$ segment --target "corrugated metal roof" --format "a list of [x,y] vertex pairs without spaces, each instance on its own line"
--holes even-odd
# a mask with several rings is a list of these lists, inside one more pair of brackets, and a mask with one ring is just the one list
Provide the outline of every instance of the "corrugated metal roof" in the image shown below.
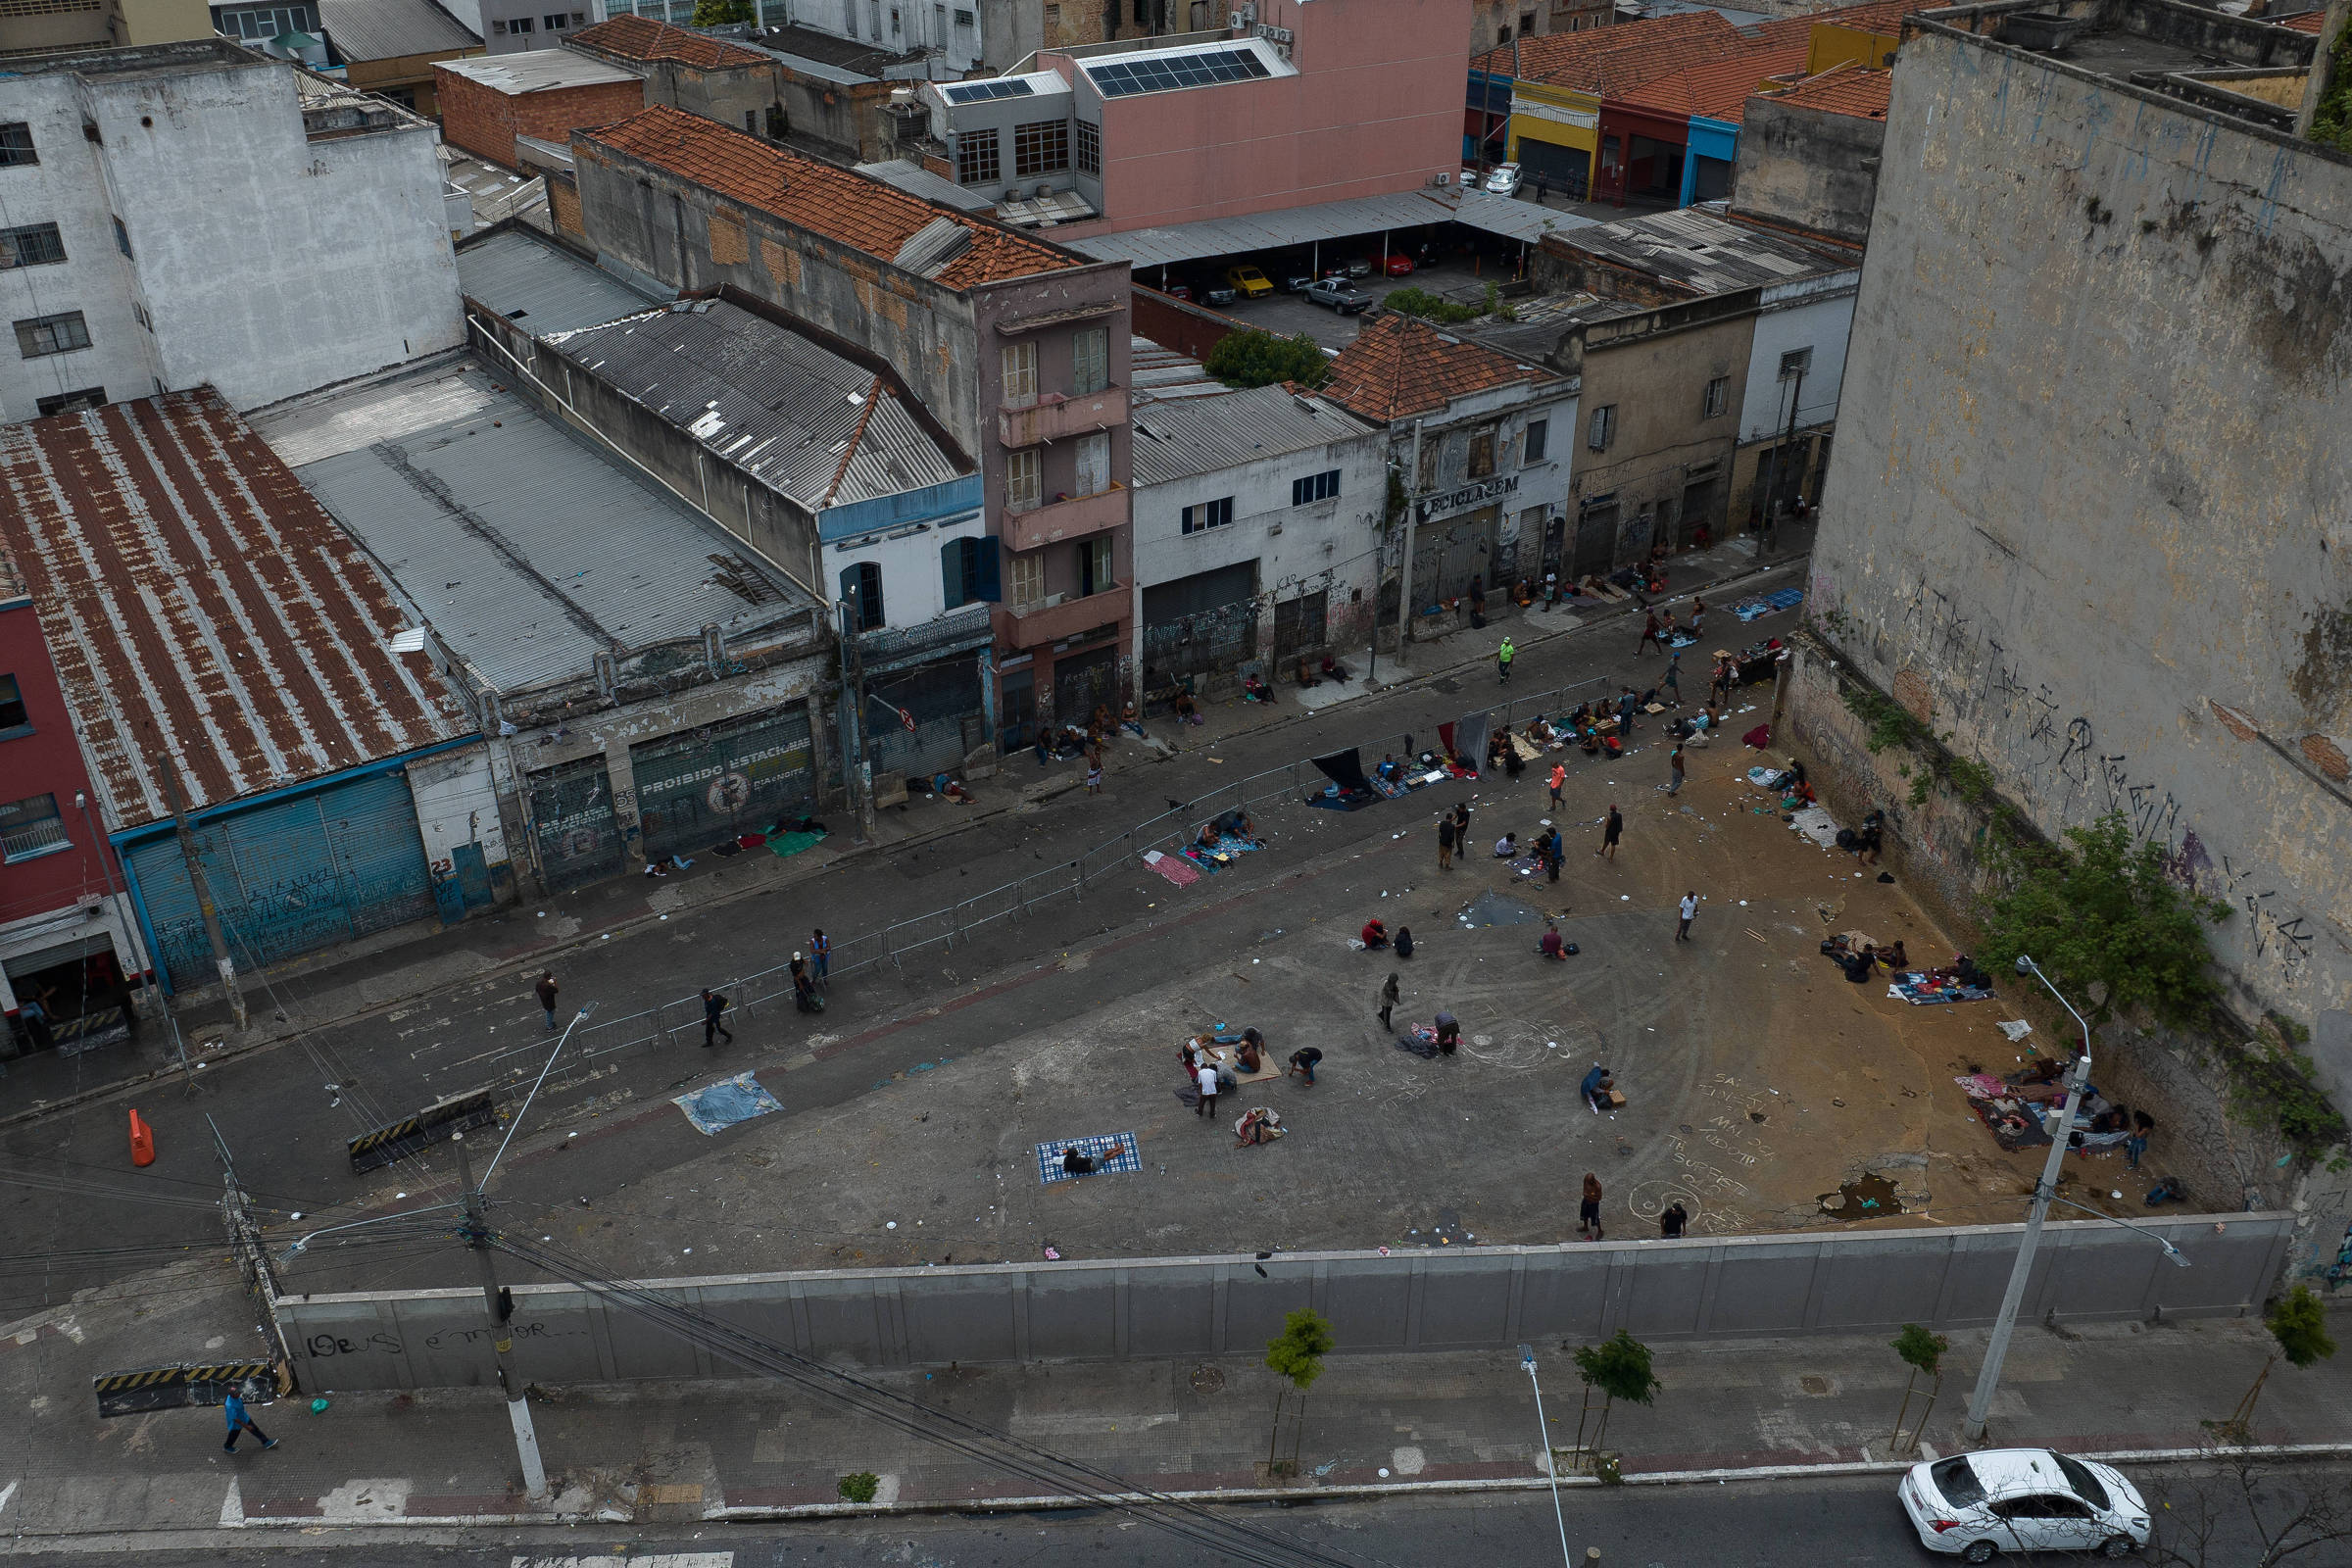
[[438,63],[438,67],[499,93],[512,95],[591,85],[640,81],[635,74],[602,60],[562,48],[545,48],[495,56],[482,56]]
[[662,303],[531,231],[511,227],[466,243],[455,254],[463,293],[539,336],[601,324]]
[[993,198],[979,196],[908,159],[855,165],[855,172],[882,181],[910,194],[968,213],[985,214],[993,212],[996,204]]
[[1232,218],[1055,241],[1100,261],[1129,260],[1144,282],[1143,269],[1197,260],[1455,221],[1532,243],[1544,233],[1576,227],[1587,220],[1481,192],[1459,193],[1448,186],[1332,202]]
[[1152,404],[1133,415],[1133,477],[1139,487],[1168,482],[1371,434],[1377,428],[1314,394],[1294,394],[1280,384]]
[[372,61],[482,47],[482,40],[428,0],[316,0],[319,23],[337,52],[346,60]]
[[1231,389],[1208,375],[1200,361],[1141,336],[1131,336],[1130,381],[1137,404],[1175,398],[1219,395]]
[[1567,245],[1704,293],[1717,293],[1860,268],[1860,252],[1806,242],[1728,220],[1717,203],[1714,208],[1690,207],[1589,226],[1564,239]]
[[936,484],[972,471],[970,460],[934,440],[884,376],[728,301],[703,300],[563,334],[550,345],[674,426],[691,431],[707,449],[813,512]]
[[170,815],[163,754],[172,759],[193,808],[221,804],[466,736],[474,728],[461,701],[422,654],[393,655],[386,644],[410,622],[385,577],[224,400],[207,387],[0,428],[0,532],[25,575],[111,829],[129,829]]
[[451,651],[468,661],[492,685],[510,692],[588,673],[599,651],[626,652],[694,637],[710,622],[734,638],[805,616],[814,602],[734,540],[640,475],[570,436],[511,392],[497,391],[482,367],[468,363],[394,378],[318,400],[293,433],[307,452],[339,447],[301,466],[300,476],[391,573]]

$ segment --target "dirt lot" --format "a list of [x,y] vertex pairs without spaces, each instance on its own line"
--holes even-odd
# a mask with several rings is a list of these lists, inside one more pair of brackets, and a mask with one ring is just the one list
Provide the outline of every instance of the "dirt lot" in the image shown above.
[[[1951,950],[1896,886],[1800,839],[1741,774],[1757,758],[1734,742],[1693,753],[1690,784],[1670,801],[1662,746],[1571,773],[1564,880],[1516,875],[1487,850],[1506,827],[1531,836],[1546,813],[1541,774],[1438,787],[1354,816],[1290,806],[1259,817],[1275,849],[1187,889],[1160,884],[1148,917],[1014,974],[983,977],[967,1000],[941,1009],[937,1054],[833,1108],[794,1113],[792,1074],[764,1074],[787,1108],[714,1137],[709,1153],[595,1202],[546,1213],[531,1226],[639,1276],[873,1264],[1328,1248],[1559,1242],[1574,1234],[1580,1177],[1597,1173],[1612,1235],[1653,1234],[1658,1210],[1679,1198],[1699,1233],[1785,1231],[1844,1224],[1973,1224],[2020,1217],[2041,1151],[2005,1154],[1967,1107],[1955,1074],[2012,1070],[2026,1053],[1993,1026],[2021,1014],[2016,998],[1920,1008],[1845,979],[1817,950],[1824,932],[1859,928],[1939,962]],[[1179,1102],[1178,1043],[1218,1023],[1258,1026],[1280,1057],[1305,1043],[1326,1053],[1317,1086],[1277,1079],[1226,1096],[1212,1124]],[[1392,969],[1403,976],[1399,1029],[1448,1005],[1466,1026],[1463,1054],[1432,1062],[1398,1050],[1372,1016],[1376,988]],[[1134,1132],[1142,1171],[1041,1185],[1037,1145]],[[1483,894],[1556,918],[1581,955],[1553,964],[1533,954],[1542,924],[1464,925],[1458,912]],[[2071,1195],[2130,1213],[2149,1179],[2125,1176],[2120,1155],[2069,1160]],[[1443,874],[1435,865],[1435,814],[1457,796],[1472,799],[1477,852]],[[1368,913],[1414,928],[1412,960],[1355,952],[1350,940]],[[1236,1150],[1231,1120],[1255,1103],[1278,1107],[1292,1132],[1277,1145]],[[1604,1118],[1582,1105],[1577,1083],[1595,1061],[1613,1068],[1630,1103]],[[1853,1222],[1823,1213],[1843,1184],[1875,1176],[1888,1184]],[[1619,858],[1598,859],[1596,820],[1614,798],[1629,819]],[[1674,943],[1674,902],[1688,888],[1704,900],[1690,944]]]

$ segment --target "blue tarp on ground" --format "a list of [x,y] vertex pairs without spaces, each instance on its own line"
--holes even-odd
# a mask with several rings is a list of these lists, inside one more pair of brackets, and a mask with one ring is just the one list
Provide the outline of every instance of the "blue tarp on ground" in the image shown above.
[[747,1071],[673,1100],[694,1126],[709,1136],[725,1128],[753,1118],[783,1110],[780,1102],[758,1082],[754,1073]]

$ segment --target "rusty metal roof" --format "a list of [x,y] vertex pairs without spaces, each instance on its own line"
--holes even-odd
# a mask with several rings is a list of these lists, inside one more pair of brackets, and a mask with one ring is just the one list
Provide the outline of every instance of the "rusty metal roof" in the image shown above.
[[170,815],[163,754],[174,760],[194,809],[233,801],[467,736],[476,726],[424,653],[392,654],[388,641],[410,623],[384,575],[217,392],[204,387],[0,428],[0,537],[27,580],[111,830],[130,829]]

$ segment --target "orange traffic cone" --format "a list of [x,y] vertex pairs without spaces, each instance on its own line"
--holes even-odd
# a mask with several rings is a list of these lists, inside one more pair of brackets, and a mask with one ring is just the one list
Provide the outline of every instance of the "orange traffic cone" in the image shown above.
[[129,1134],[131,1151],[134,1166],[144,1167],[152,1164],[156,1158],[155,1141],[151,1127],[134,1108],[129,1111]]

